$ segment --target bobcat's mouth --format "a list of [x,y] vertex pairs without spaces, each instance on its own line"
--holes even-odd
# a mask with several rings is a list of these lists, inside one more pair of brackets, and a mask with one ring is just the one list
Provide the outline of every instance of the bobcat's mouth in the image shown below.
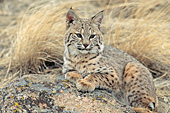
[[77,48],[81,54],[90,54],[92,49],[93,48],[87,48],[89,49],[85,48]]
[[78,50],[85,51],[90,51],[92,49],[90,48],[86,49],[88,48],[78,48]]

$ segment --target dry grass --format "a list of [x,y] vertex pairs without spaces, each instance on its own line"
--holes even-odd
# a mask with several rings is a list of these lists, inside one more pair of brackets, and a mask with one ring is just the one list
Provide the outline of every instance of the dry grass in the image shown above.
[[[115,29],[115,39],[113,43],[115,42],[115,46],[122,49],[132,55],[140,61],[151,69],[159,71],[164,73],[169,70],[170,62],[170,58],[169,60],[170,54],[170,36],[169,31],[170,27],[168,27],[169,25],[170,19],[168,16],[170,13],[170,2],[166,4],[164,2],[164,7],[158,10],[154,7],[158,7],[161,3],[153,0],[151,1],[146,1],[142,2],[134,8],[130,9],[132,10],[130,15],[129,18],[124,19],[120,18],[123,16],[120,16]],[[124,9],[124,10],[128,10],[130,6]],[[120,12],[124,14],[124,11]],[[112,29],[111,32],[113,32]]]
[[[30,73],[38,73],[44,71],[44,69],[48,69],[47,63],[54,63],[60,67],[62,63],[63,47],[63,39],[65,28],[65,14],[71,6],[83,17],[91,16],[104,8],[106,13],[105,20],[109,21],[106,21],[103,26],[108,31],[104,34],[106,44],[110,44],[122,49],[135,57],[144,64],[150,68],[162,72],[168,71],[170,64],[170,60],[169,58],[170,54],[169,49],[170,39],[168,22],[170,21],[167,15],[170,13],[170,4],[166,2],[152,0],[152,1],[143,0],[140,2],[122,2],[115,4],[111,3],[114,1],[106,2],[102,8],[101,1],[97,3],[90,1],[86,1],[78,0],[80,1],[61,2],[51,2],[45,1],[32,4],[23,16],[22,20],[19,23],[17,35],[11,48],[11,68],[14,68],[22,74]],[[98,8],[94,5],[101,5],[101,7]],[[154,7],[159,7],[159,4],[161,8],[157,9]],[[87,11],[87,9],[91,9],[91,11]]]
[[[74,8],[81,17],[90,17],[101,10],[105,9],[105,21],[102,28],[104,32],[105,42],[107,44],[113,45],[118,48],[120,48],[132,55],[145,65],[149,67],[152,72],[156,74],[160,74],[168,73],[164,75],[169,77],[170,57],[170,35],[169,31],[170,27],[170,8],[170,2],[167,0],[149,0],[134,0],[136,1],[120,0],[122,1],[109,0],[105,2],[90,0],[75,0],[64,2],[62,0],[54,1],[43,0],[32,4],[24,14],[22,18],[18,23],[17,32],[13,36],[12,46],[10,48],[8,53],[10,57],[2,57],[0,60],[0,65],[2,68],[2,65],[8,67],[7,73],[4,81],[15,78],[16,76],[30,73],[37,73],[48,72],[54,70],[58,73],[61,71],[63,50],[64,50],[63,44],[63,40],[65,28],[65,14],[71,6]],[[155,79],[157,90],[158,95],[161,99],[165,97],[170,94],[167,90],[170,86],[170,81],[164,81],[164,77]],[[2,50],[0,57],[4,54]],[[55,69],[50,67],[55,65]],[[15,76],[11,76],[11,71]],[[169,104],[164,103],[164,104],[169,106]],[[168,111],[170,108],[165,109]]]
[[62,2],[57,4],[52,2],[43,1],[43,2],[34,3],[28,10],[24,15],[22,19],[19,23],[19,25],[16,39],[14,39],[14,42],[11,48],[11,68],[17,69],[17,71],[20,71],[20,74],[33,73],[38,73],[46,71],[43,69],[48,69],[47,65],[52,65],[53,63],[57,65],[61,70],[62,59],[64,46],[63,48],[63,40],[65,28],[65,14],[68,9],[74,4],[74,8],[75,6],[85,2],[78,2],[74,1],[70,2]]

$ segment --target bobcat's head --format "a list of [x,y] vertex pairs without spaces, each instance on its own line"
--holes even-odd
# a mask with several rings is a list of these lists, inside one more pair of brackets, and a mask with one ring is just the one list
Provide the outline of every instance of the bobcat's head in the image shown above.
[[66,30],[64,44],[65,42],[65,48],[69,53],[69,54],[73,55],[77,55],[82,54],[80,55],[89,54],[98,54],[103,51],[104,48],[102,32],[101,34],[100,29],[100,25],[102,21],[103,17],[103,11],[100,12],[96,14],[96,15],[89,19],[85,19],[79,18],[73,10],[74,9],[71,9],[67,12],[66,17]]

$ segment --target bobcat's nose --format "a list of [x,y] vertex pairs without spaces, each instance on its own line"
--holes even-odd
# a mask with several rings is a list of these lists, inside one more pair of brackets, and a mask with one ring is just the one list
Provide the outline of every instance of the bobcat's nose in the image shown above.
[[86,48],[88,45],[89,44],[84,44],[82,45]]

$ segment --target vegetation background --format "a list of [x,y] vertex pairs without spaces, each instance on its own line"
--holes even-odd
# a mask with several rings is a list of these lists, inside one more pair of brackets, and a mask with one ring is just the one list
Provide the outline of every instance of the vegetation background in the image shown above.
[[0,87],[2,87],[11,81],[21,76],[28,74],[41,73],[42,74],[50,73],[61,74],[61,69],[63,61],[62,59],[64,47],[63,44],[63,39],[65,28],[65,15],[69,8],[72,6],[75,11],[82,17],[90,17],[104,9],[105,11],[105,16],[102,27],[102,31],[105,38],[105,44],[109,44],[121,49],[132,55],[149,68],[153,75],[159,99],[159,109],[165,113],[170,112],[170,62],[170,0],[97,0],[28,0],[0,0]]

